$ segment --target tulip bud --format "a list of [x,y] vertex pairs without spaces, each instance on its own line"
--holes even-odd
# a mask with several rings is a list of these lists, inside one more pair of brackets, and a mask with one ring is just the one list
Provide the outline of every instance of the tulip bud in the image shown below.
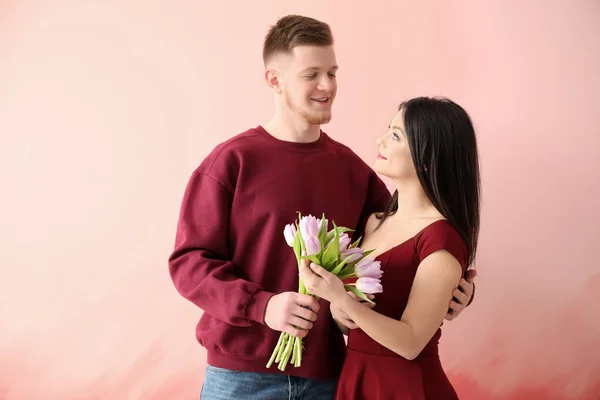
[[381,271],[381,261],[374,261],[374,257],[367,257],[356,264],[355,269],[355,275],[359,278],[367,277],[371,278],[375,278],[379,279],[383,275],[383,271]]
[[[323,219],[318,219],[318,227],[320,233],[320,231],[323,223]],[[325,230],[327,233],[328,229],[328,219],[324,219],[325,226]]]
[[351,256],[351,258],[346,263],[350,263],[354,262],[362,257],[363,253],[363,249],[356,247],[357,248],[348,249],[340,253],[341,255],[341,259],[345,259]]
[[305,241],[311,237],[319,237],[319,223],[317,219],[311,215],[307,215],[309,216],[302,217],[299,222],[299,225],[302,236]]
[[358,290],[366,294],[370,294],[381,293],[383,290],[380,279],[373,278],[369,277],[362,277],[357,280],[355,285]]
[[297,230],[295,225],[293,224],[289,224],[285,226],[284,231],[284,236],[287,243],[290,247],[293,247]]
[[346,233],[344,233],[340,235],[339,240],[339,251],[342,252],[346,250],[347,250],[348,246],[350,245],[351,239]]
[[305,239],[306,256],[307,255],[309,256],[318,254],[321,250],[321,245],[319,239],[316,237],[310,237],[307,239]]

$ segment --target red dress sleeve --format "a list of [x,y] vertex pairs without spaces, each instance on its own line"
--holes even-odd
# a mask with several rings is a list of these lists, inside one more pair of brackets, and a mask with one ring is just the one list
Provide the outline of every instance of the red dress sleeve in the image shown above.
[[456,229],[446,220],[440,220],[431,224],[418,234],[416,240],[416,248],[418,257],[420,262],[428,256],[438,250],[446,250],[458,260],[462,268],[463,276],[466,270],[466,265],[468,257],[466,244]]

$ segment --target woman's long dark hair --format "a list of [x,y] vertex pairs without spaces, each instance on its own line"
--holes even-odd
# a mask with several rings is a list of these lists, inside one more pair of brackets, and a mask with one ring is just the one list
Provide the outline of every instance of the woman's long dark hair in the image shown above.
[[[480,184],[479,161],[476,136],[471,119],[468,114],[461,106],[446,98],[419,97],[403,102],[398,108],[403,112],[403,117],[407,139],[419,180],[427,196],[439,212],[455,227],[466,243],[468,254],[467,268],[474,261],[477,247],[480,222]],[[395,191],[386,211],[378,215],[379,225],[398,210],[398,192]]]

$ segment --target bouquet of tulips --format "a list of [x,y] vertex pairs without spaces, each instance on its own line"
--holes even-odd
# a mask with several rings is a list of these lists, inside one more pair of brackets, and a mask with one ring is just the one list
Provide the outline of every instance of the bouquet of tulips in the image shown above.
[[[321,266],[341,279],[358,278],[355,283],[345,284],[345,288],[363,300],[373,303],[366,295],[383,291],[380,281],[382,274],[379,261],[367,256],[375,250],[366,251],[359,247],[361,237],[353,243],[347,233],[353,230],[345,227],[338,227],[333,221],[333,228],[328,231],[328,221],[324,216],[320,220],[311,215],[303,217],[299,212],[299,221],[286,225],[283,232],[286,242],[294,251],[300,269],[302,259],[307,259]],[[301,365],[303,348],[302,339],[282,331],[278,342],[267,365],[267,369],[275,362],[280,370],[284,371],[290,361],[296,368]],[[299,284],[299,294],[309,294],[301,280]]]

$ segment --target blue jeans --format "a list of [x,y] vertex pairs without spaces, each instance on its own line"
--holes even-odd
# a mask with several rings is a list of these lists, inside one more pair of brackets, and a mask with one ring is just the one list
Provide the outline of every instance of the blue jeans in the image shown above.
[[316,380],[285,375],[234,371],[210,366],[206,368],[206,373],[200,396],[200,400],[325,400],[330,400],[334,399],[337,381],[333,380]]

